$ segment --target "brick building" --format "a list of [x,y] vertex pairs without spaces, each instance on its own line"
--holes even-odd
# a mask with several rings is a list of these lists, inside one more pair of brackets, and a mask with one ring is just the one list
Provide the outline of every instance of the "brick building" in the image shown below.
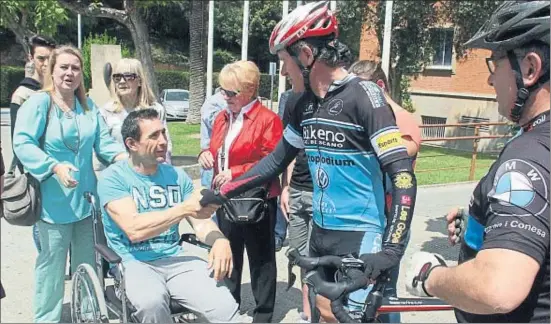
[[[453,34],[453,26],[438,28],[433,29],[434,36],[439,38],[432,66],[428,66],[420,73],[411,77],[410,87],[409,91],[418,121],[423,124],[448,124],[468,122],[502,122],[507,120],[498,115],[494,89],[487,83],[489,74],[485,60],[491,53],[486,50],[471,50],[464,59],[457,59],[452,46]],[[359,59],[380,60],[380,46],[374,30],[363,30],[361,39]],[[463,127],[461,128],[432,128],[423,130],[423,137],[460,136],[473,134],[473,128]],[[480,140],[480,150],[496,150],[505,140],[499,140]],[[481,135],[488,134],[503,134],[507,132],[508,126],[481,127]],[[441,144],[450,147],[468,150],[472,148],[472,141],[455,141]]]

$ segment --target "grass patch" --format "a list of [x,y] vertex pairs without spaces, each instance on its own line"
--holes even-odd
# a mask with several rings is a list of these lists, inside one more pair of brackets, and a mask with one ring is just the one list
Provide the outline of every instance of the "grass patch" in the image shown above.
[[[472,153],[459,151],[450,149],[426,146],[422,146],[415,167],[418,185],[438,184],[460,182],[469,180],[471,157]],[[479,153],[477,156],[475,174],[475,180],[481,179],[487,172],[489,168],[496,158],[496,155]],[[454,169],[437,171],[423,172],[418,171],[442,168],[449,168],[452,167],[465,167],[462,169]]]
[[[416,171],[453,167],[465,167],[462,169],[446,170],[425,172],[416,172],[417,181],[419,185],[440,184],[468,181],[471,156],[471,152],[464,152],[450,149],[427,146],[422,145],[416,164]],[[169,130],[173,145],[173,155],[198,155],[200,151],[200,125],[191,125],[180,122],[169,122]],[[496,155],[486,154],[478,154],[475,175],[475,180],[478,180],[487,173],[490,166],[496,158]]]
[[200,151],[200,125],[194,125],[186,124],[182,122],[168,122],[169,135],[170,134],[173,146],[173,155],[192,155],[197,156]]

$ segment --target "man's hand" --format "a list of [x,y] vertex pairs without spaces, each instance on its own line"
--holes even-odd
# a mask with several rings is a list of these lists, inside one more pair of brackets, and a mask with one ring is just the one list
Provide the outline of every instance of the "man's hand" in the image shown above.
[[288,217],[289,209],[289,193],[288,186],[284,186],[286,187],[283,187],[280,198],[280,206],[283,214],[288,223],[289,221],[289,215]]
[[369,278],[375,281],[383,271],[386,271],[400,264],[400,260],[398,257],[388,254],[382,251],[375,253],[370,253],[362,254],[359,258],[364,262],[365,268],[364,274]]
[[208,268],[214,271],[214,278],[216,281],[220,281],[224,279],[224,277],[230,277],[233,270],[233,261],[231,249],[230,244],[228,239],[224,238],[218,238],[212,246],[208,258]]
[[453,208],[446,216],[447,225],[448,233],[448,237],[449,241],[452,246],[461,242],[461,239],[464,234],[465,225],[464,212],[463,208]]
[[230,169],[226,169],[228,170],[225,170],[216,175],[213,181],[216,188],[219,188],[226,183],[232,180],[232,174]]
[[186,215],[194,218],[201,219],[206,219],[211,218],[212,214],[221,206],[213,204],[210,204],[204,207],[200,205],[200,201],[203,196],[201,192],[202,188],[194,190],[191,196],[182,203],[182,207]]
[[441,256],[425,252],[417,252],[412,257],[412,264],[407,267],[406,280],[406,289],[411,295],[422,297],[433,297],[425,290],[425,282],[434,268],[442,266],[447,266]]
[[214,159],[211,152],[208,150],[204,150],[199,156],[198,161],[202,168],[206,170],[212,169],[214,165]]

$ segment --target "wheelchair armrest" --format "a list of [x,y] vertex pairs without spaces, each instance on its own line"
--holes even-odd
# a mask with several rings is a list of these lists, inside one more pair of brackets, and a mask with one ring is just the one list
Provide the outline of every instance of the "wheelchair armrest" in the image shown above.
[[121,257],[110,248],[108,246],[101,244],[95,244],[95,250],[107,261],[112,264],[117,264],[121,262],[122,261]]
[[179,241],[179,245],[180,245],[184,242],[195,245],[201,248],[203,248],[209,250],[211,249],[211,246],[207,245],[208,244],[203,243],[197,239],[196,235],[192,233],[185,233],[183,234],[182,234],[180,239]]

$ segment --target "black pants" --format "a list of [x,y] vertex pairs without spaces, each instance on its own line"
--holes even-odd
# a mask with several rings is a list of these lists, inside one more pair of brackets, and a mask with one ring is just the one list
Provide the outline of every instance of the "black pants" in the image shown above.
[[277,271],[276,265],[274,231],[275,227],[277,198],[273,198],[268,201],[268,211],[266,217],[260,222],[256,224],[246,225],[231,223],[223,216],[223,208],[220,208],[217,215],[219,226],[224,235],[229,239],[232,251],[234,264],[233,273],[227,282],[228,288],[239,305],[241,301],[241,285],[244,256],[244,248],[246,248],[249,260],[252,290],[256,304],[253,317],[253,322],[271,322],[275,303]]

